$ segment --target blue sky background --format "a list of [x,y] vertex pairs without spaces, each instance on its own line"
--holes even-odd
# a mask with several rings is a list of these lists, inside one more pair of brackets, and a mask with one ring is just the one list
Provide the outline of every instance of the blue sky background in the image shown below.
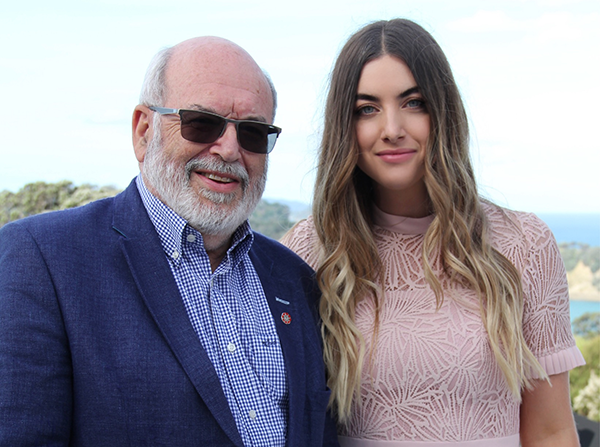
[[125,187],[138,170],[131,145],[130,121],[148,61],[158,49],[198,35],[219,35],[240,44],[271,74],[279,93],[279,108],[275,123],[284,129],[272,155],[265,197],[310,202],[314,179],[314,162],[319,140],[327,78],[338,51],[349,35],[369,21],[399,17],[414,19],[432,33],[447,54],[466,103],[472,127],[472,154],[482,194],[503,206],[535,212],[600,213],[600,145],[596,130],[600,128],[600,6],[597,0],[452,0],[305,1],[301,2],[268,1],[137,0],[45,1],[3,2],[0,6],[0,89],[1,95],[0,188],[15,191],[28,182],[70,180],[77,184],[87,183]]

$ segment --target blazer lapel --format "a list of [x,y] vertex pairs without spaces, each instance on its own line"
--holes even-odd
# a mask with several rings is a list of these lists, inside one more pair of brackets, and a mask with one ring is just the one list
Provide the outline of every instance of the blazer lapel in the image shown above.
[[178,289],[160,243],[158,236],[141,200],[134,180],[123,194],[116,198],[113,228],[123,236],[122,243],[123,252],[140,293],[160,330],[199,394],[225,432],[236,445],[242,446],[243,444],[216,372],[190,322]]
[[258,247],[256,239],[250,254],[254,266],[258,274],[274,320],[284,358],[288,381],[289,402],[288,431],[287,437],[288,443],[302,434],[296,434],[296,430],[301,430],[304,413],[306,390],[306,374],[302,327],[301,321],[297,312],[297,305],[296,300],[304,297],[298,294],[298,283],[276,275],[272,274],[273,262],[270,257],[265,255],[261,256],[262,251]]

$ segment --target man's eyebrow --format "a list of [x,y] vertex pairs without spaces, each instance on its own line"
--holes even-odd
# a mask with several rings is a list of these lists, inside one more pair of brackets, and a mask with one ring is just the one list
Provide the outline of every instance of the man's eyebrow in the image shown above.
[[192,104],[187,107],[184,108],[187,108],[189,110],[200,111],[204,112],[217,113],[213,108],[208,107],[197,104]]
[[[213,113],[218,115],[221,116],[219,112],[218,112],[214,109],[210,107],[203,106],[198,104],[193,104],[189,106],[188,110],[194,110]],[[244,120],[258,121],[259,122],[267,123],[267,121],[265,117],[257,115],[258,116],[252,116],[241,118]]]
[[[398,95],[398,98],[402,99],[419,92],[419,88],[418,86],[414,86],[402,92]],[[358,93],[356,96],[356,100],[377,101],[378,101],[378,97],[373,95]]]

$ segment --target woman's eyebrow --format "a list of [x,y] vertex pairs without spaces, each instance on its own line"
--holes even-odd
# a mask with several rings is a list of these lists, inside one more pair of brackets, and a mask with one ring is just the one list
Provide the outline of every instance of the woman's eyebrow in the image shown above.
[[360,94],[360,93],[356,95],[356,100],[376,101],[378,100],[378,97],[377,97],[373,95],[365,94]]
[[[402,92],[398,95],[398,98],[402,99],[415,93],[419,93],[419,88],[418,86],[414,86]],[[358,93],[356,96],[356,100],[377,101],[379,98],[376,96],[368,94],[362,93]]]
[[414,87],[408,89],[401,93],[400,94],[398,97],[400,98],[404,98],[411,95],[412,94],[417,93],[419,92],[419,88],[418,86],[414,86]]

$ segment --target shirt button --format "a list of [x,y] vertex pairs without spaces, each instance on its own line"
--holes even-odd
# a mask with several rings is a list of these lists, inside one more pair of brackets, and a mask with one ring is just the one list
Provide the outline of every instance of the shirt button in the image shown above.
[[176,250],[174,250],[171,255],[173,259],[177,259],[179,256],[179,252]]
[[249,413],[249,417],[253,420],[255,420],[257,415],[255,411],[256,410],[250,410]]
[[236,347],[233,343],[229,343],[227,347],[228,350],[233,353],[236,349]]
[[195,242],[196,238],[196,236],[192,234],[189,234],[187,237],[187,241],[190,242]]

